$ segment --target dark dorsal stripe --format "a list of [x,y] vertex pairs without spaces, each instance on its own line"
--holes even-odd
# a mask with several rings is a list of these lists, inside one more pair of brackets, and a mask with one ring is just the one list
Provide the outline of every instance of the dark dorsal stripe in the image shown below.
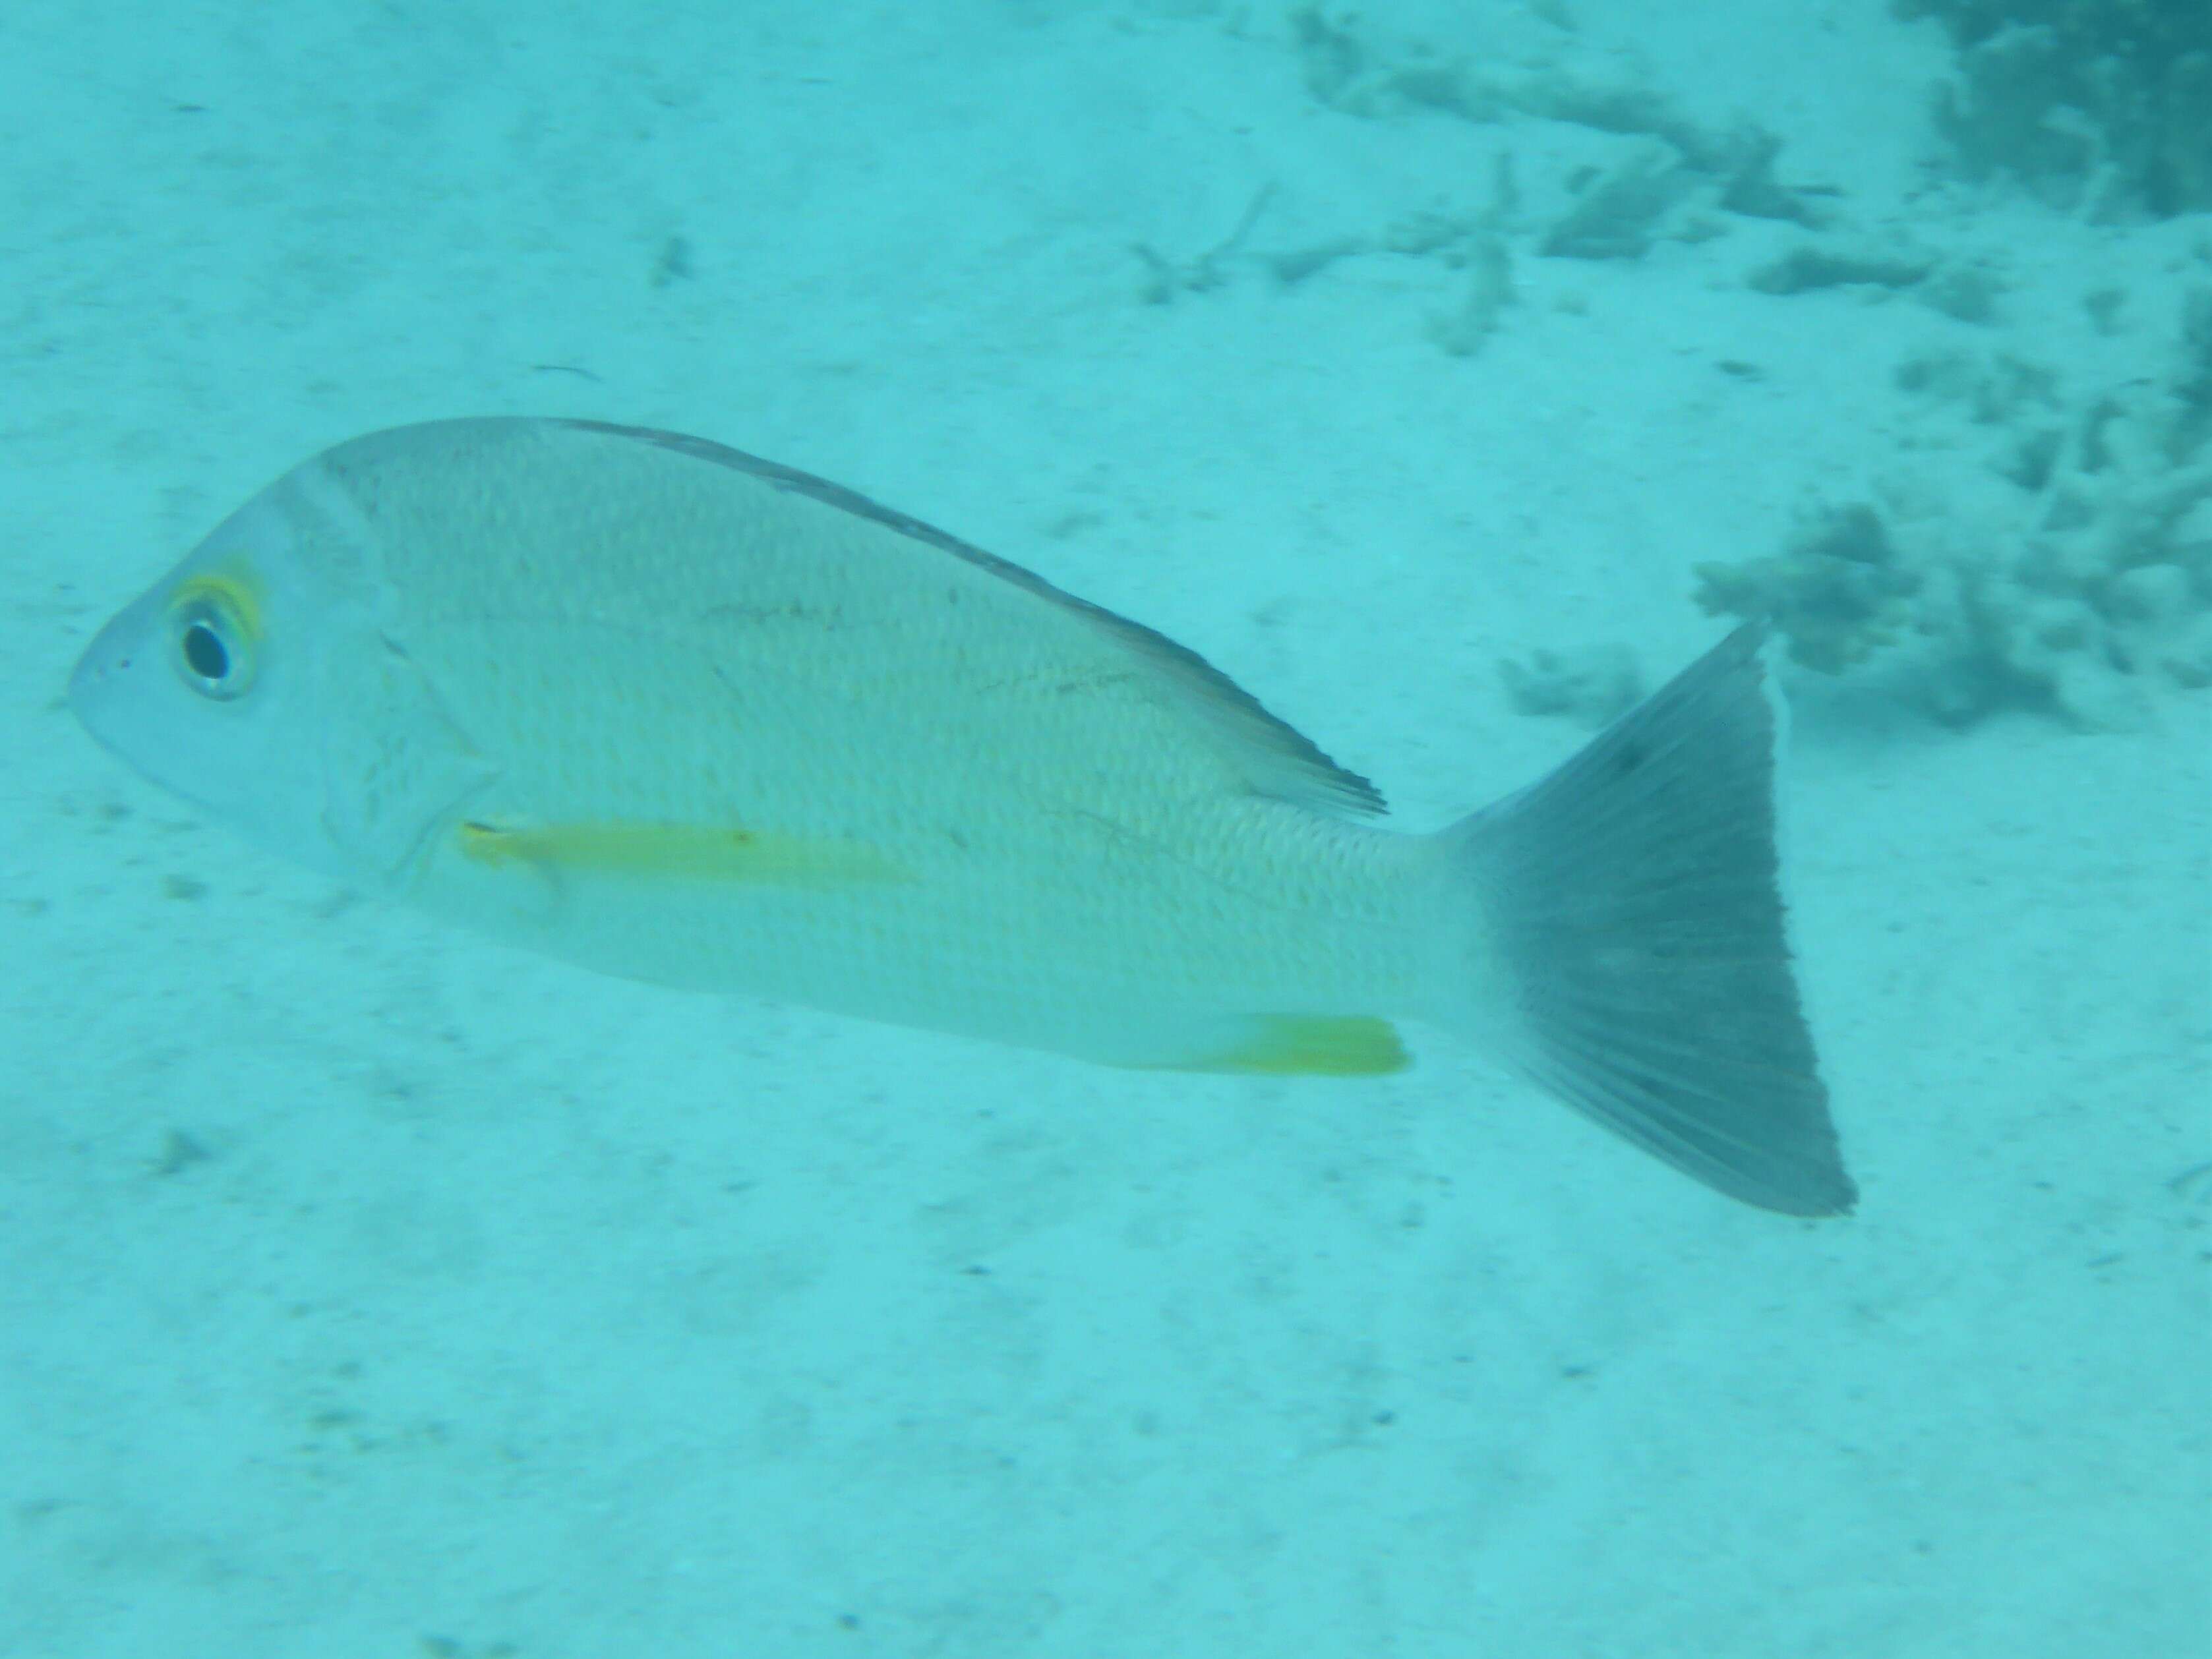
[[1383,797],[1372,782],[1335,764],[1325,753],[1201,657],[1157,632],[1060,590],[1036,574],[923,522],[828,480],[702,439],[665,431],[583,420],[566,420],[555,424],[641,442],[760,478],[773,486],[874,523],[970,563],[1011,584],[1088,618],[1139,654],[1157,663],[1246,736],[1293,766],[1297,787],[1284,791],[1290,797],[1361,814],[1379,814],[1388,810]]

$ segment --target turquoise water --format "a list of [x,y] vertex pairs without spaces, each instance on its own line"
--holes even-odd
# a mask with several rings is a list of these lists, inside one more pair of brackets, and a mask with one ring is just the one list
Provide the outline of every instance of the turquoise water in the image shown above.
[[[1662,1656],[2212,1654],[2206,1268],[2212,1160],[2212,201],[2195,158],[2189,15],[2154,11],[2133,102],[2066,77],[2117,41],[1964,33],[1881,6],[1466,5],[829,1],[814,6],[158,8],[28,3],[0,18],[1,518],[16,602],[0,730],[0,1656]],[[1848,1220],[1800,1223],[1733,1205],[1608,1138],[1444,1036],[1413,1032],[1413,1069],[1363,1082],[1146,1075],[600,978],[452,933],[261,856],[94,748],[60,699],[89,635],[240,502],[319,447],[379,427],[467,413],[567,414],[692,431],[864,489],[1197,649],[1428,827],[1529,781],[1722,633],[1697,596],[1775,609],[1796,645],[1785,851],[1805,994],[1861,1204]]]

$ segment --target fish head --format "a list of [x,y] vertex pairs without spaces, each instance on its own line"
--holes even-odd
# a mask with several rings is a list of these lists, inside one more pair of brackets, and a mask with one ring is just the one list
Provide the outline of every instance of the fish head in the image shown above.
[[449,820],[486,775],[403,649],[378,626],[374,536],[317,458],[246,503],[167,574],[111,619],[85,649],[69,681],[68,703],[92,737],[144,774],[240,833],[295,860],[352,882],[386,887],[403,882],[427,837]]

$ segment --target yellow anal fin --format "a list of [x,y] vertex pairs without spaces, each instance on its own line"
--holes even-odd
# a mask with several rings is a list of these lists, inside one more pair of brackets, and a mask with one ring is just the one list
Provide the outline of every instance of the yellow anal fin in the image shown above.
[[471,861],[489,868],[518,867],[540,872],[589,874],[647,880],[825,888],[910,879],[908,872],[874,849],[858,842],[787,836],[726,826],[599,820],[514,826],[465,821],[456,831],[460,852]]
[[1267,1014],[1251,1017],[1245,1038],[1230,1048],[1201,1059],[1174,1063],[1162,1069],[1254,1075],[1337,1076],[1380,1075],[1406,1069],[1412,1063],[1393,1024],[1374,1017]]

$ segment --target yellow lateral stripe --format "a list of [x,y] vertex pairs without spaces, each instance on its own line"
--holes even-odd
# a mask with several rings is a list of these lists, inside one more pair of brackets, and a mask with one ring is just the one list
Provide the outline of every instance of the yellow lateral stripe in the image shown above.
[[1357,1076],[1385,1075],[1407,1069],[1412,1063],[1395,1027],[1388,1020],[1370,1017],[1267,1014],[1254,1017],[1252,1035],[1243,1043],[1217,1056],[1168,1068],[1183,1070],[1281,1075]]
[[493,868],[520,866],[653,879],[811,887],[910,880],[909,873],[863,843],[782,836],[737,827],[605,820],[511,826],[469,820],[457,826],[459,850],[471,861]]

